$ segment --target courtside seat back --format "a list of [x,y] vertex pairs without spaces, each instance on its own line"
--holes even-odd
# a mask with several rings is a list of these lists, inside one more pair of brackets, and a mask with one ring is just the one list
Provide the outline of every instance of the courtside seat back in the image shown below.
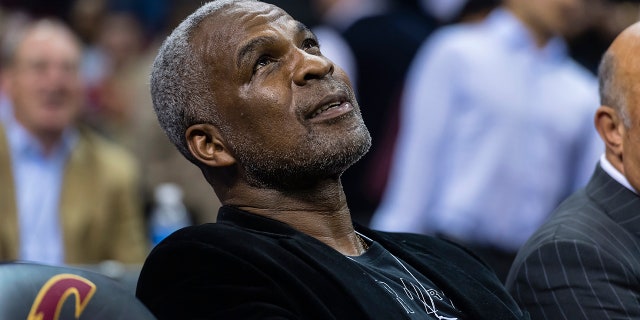
[[142,303],[137,299],[132,292],[128,291],[118,282],[102,274],[75,268],[43,265],[41,264],[13,262],[0,264],[0,319],[7,320],[68,320],[140,320],[155,319]]

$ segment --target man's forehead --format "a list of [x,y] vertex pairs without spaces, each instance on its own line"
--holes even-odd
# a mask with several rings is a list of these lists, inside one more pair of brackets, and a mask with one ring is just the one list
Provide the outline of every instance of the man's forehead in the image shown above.
[[195,44],[202,44],[210,56],[212,54],[211,49],[223,53],[231,53],[235,50],[253,37],[257,37],[263,32],[267,32],[277,24],[286,26],[287,29],[295,33],[306,32],[311,32],[305,25],[291,17],[287,12],[276,6],[266,3],[254,1],[233,2],[205,18],[203,22],[199,24],[198,29],[193,39]]
[[41,26],[37,26],[25,32],[23,39],[17,45],[15,53],[15,58],[19,60],[25,56],[47,56],[52,53],[51,50],[55,48],[57,52],[63,52],[72,57],[79,56],[81,49],[79,44],[73,36],[67,30],[54,27],[52,28],[48,28]]
[[252,25],[252,22],[273,20],[284,17],[289,17],[288,13],[276,6],[271,4],[258,1],[241,1],[237,2],[234,2],[222,7],[217,11],[212,14],[206,19],[213,22],[218,21],[225,24],[232,24],[245,27],[248,25]]

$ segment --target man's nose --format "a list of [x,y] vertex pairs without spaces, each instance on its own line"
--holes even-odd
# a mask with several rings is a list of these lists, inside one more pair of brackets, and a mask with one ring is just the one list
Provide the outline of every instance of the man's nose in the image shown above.
[[80,75],[76,67],[72,66],[55,64],[49,64],[42,73],[41,76],[52,82],[57,83],[66,83],[75,79]]
[[311,54],[303,50],[299,50],[299,60],[297,64],[293,79],[295,84],[301,86],[306,84],[309,80],[322,78],[329,74],[332,74],[334,70],[333,62],[324,56]]

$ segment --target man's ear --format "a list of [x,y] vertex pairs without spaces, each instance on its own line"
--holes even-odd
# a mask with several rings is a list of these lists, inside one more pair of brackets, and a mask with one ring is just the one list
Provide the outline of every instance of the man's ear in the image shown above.
[[608,151],[613,153],[617,157],[621,158],[623,151],[623,137],[625,130],[623,121],[616,111],[616,110],[611,107],[602,105],[596,112],[594,119],[595,126],[605,144]]
[[236,160],[227,147],[225,142],[219,130],[214,126],[210,124],[196,124],[189,127],[185,133],[188,146],[191,153],[194,157],[204,164],[210,167],[223,167],[230,166],[236,163]]

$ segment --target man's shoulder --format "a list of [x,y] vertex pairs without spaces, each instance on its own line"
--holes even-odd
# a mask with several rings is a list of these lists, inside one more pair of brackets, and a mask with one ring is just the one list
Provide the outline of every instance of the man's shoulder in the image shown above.
[[611,220],[604,212],[602,208],[588,196],[585,189],[580,189],[566,199],[552,212],[550,216],[523,247],[524,250],[528,247],[538,247],[547,243],[566,240],[577,241],[594,242],[594,232],[599,233],[598,225],[608,224]]
[[79,128],[79,139],[75,154],[77,160],[85,162],[91,162],[100,168],[100,170],[108,175],[120,176],[120,174],[129,175],[137,175],[138,163],[132,153],[124,147],[110,140],[94,130],[86,127]]
[[565,247],[574,248],[580,247],[590,250],[596,250],[620,257],[626,255],[625,248],[638,246],[633,235],[619,223],[613,219],[599,203],[590,197],[585,189],[581,189],[570,196],[552,213],[550,217],[529,239],[520,250],[514,262],[514,267],[527,263],[526,261],[536,255],[543,254],[547,251],[555,251]]
[[208,223],[186,227],[175,232],[161,242],[152,252],[152,254],[170,254],[177,250],[183,251],[185,250],[197,253],[208,252],[222,255],[245,256],[254,256],[256,253],[261,255],[267,252],[282,251],[281,247],[277,245],[279,241],[288,237],[284,235],[273,233],[268,233],[250,229],[243,228],[234,224],[222,222]]

